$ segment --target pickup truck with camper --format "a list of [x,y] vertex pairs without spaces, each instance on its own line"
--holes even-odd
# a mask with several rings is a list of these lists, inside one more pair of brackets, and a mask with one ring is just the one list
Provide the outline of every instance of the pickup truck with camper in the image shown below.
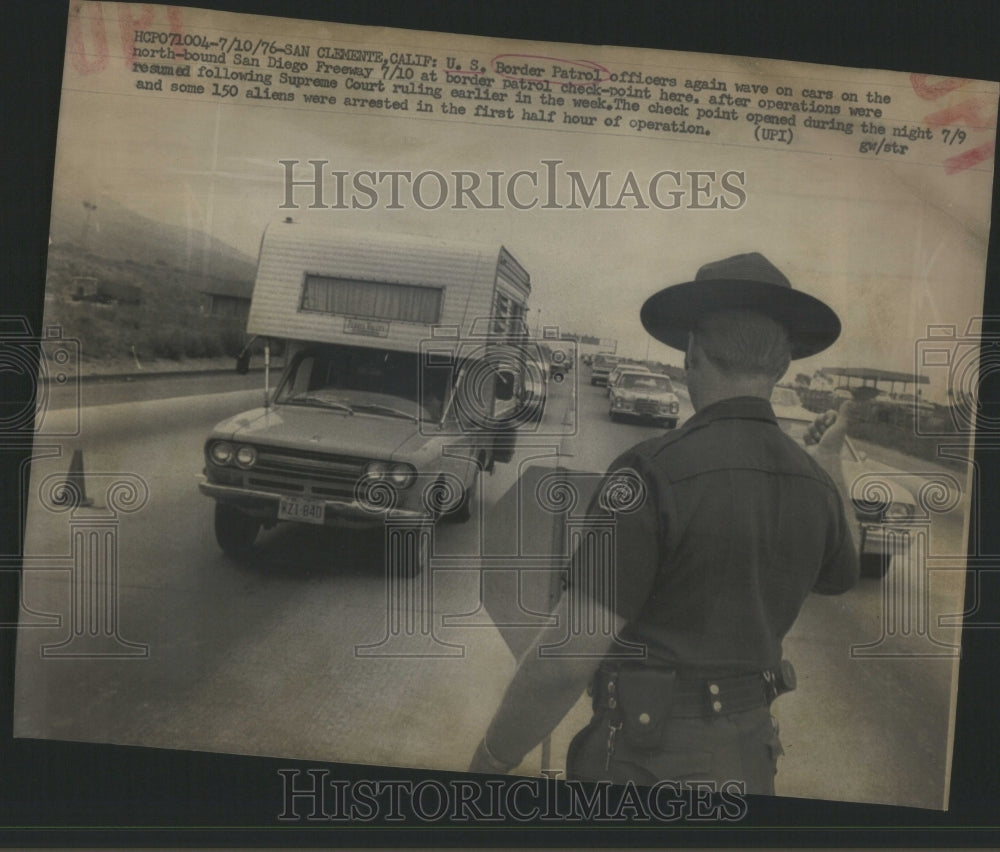
[[[265,366],[274,340],[284,345],[285,365],[272,394],[266,365],[264,405],[218,423],[205,442],[202,493],[215,500],[215,538],[229,556],[247,556],[260,529],[282,522],[339,526],[377,526],[389,520],[416,525],[469,518],[480,475],[511,459],[519,427],[540,417],[540,405],[529,389],[545,385],[541,377],[533,377],[524,319],[531,287],[529,274],[506,248],[376,232],[353,232],[286,221],[271,225],[263,236],[246,332],[264,340]],[[236,369],[246,371],[248,356],[243,355]],[[405,573],[417,573],[422,566],[412,563]]]

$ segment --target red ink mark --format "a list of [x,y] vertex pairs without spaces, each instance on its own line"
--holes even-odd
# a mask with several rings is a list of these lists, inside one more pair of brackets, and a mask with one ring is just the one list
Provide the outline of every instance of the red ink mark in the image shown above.
[[951,175],[974,166],[994,156],[995,144],[991,142],[966,151],[944,161],[944,170],[946,174]]
[[96,73],[105,69],[108,63],[109,55],[106,33],[104,27],[102,4],[95,1],[96,15],[90,19],[90,33],[94,46],[93,58],[88,58],[87,48],[84,42],[83,26],[79,12],[82,7],[77,8],[77,13],[69,19],[67,38],[71,64],[78,73],[83,74]]
[[146,29],[153,21],[155,14],[155,8],[146,6],[141,16],[133,18],[130,13],[128,5],[123,4],[118,7],[119,25],[123,50],[123,57],[126,67],[130,69],[135,52],[134,46],[136,29]]
[[[125,66],[130,69],[135,55],[135,32],[148,27],[154,22],[157,6],[147,6],[140,17],[131,17],[126,3],[118,8],[119,21]],[[183,33],[182,10],[171,6],[166,9],[170,32],[175,35],[178,44],[183,43],[180,37]],[[180,59],[186,58],[184,49],[180,48],[176,53],[176,57]]]
[[924,121],[929,127],[937,127],[960,123],[964,123],[973,129],[986,130],[992,127],[996,117],[995,109],[985,114],[981,112],[981,108],[990,106],[985,98],[970,98],[955,105],[925,116]]
[[910,74],[911,85],[917,95],[923,99],[930,100],[935,100],[965,85],[969,81],[959,78],[944,78],[939,82],[931,84],[927,83],[928,74]]
[[168,20],[170,24],[171,32],[183,33],[183,11],[181,8],[173,6],[167,6],[167,12]]
[[[993,106],[987,99],[972,97],[964,100],[957,104],[925,116],[923,121],[931,128],[963,123],[975,130],[989,130],[995,126],[996,112],[994,108],[984,114],[980,109]],[[926,100],[935,100],[964,86],[969,81],[959,78],[943,78],[939,83],[927,84],[928,74],[910,74],[911,86],[917,95]],[[943,163],[945,174],[952,175],[975,166],[984,161],[993,157],[996,143],[990,142],[945,159]]]
[[[549,56],[517,54],[500,54],[490,60],[491,65],[499,76],[509,79],[540,82],[545,81],[555,84],[571,83],[576,84],[593,84],[602,82],[601,73],[610,76],[610,69],[586,60],[567,60]],[[502,61],[503,66],[513,66],[518,70],[530,70],[544,72],[545,68],[537,68],[526,64],[521,68],[523,60],[531,60],[555,63],[560,66],[570,66],[566,76],[546,77],[544,73],[534,74],[519,74],[500,71],[496,65]]]

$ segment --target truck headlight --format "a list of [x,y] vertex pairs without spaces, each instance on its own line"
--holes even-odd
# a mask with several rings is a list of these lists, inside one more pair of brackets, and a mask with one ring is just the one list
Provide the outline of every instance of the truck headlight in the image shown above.
[[374,480],[381,480],[385,478],[389,471],[389,465],[381,461],[372,461],[367,464],[364,470],[364,477]]
[[405,463],[390,463],[382,461],[372,461],[367,464],[364,470],[364,478],[373,481],[385,481],[400,489],[406,488],[414,483],[416,476],[416,470],[412,465]]
[[398,488],[403,489],[409,487],[415,479],[416,475],[416,471],[411,465],[403,463],[398,463],[391,466],[388,475],[389,481]]
[[247,469],[251,467],[256,463],[257,457],[257,452],[254,447],[247,445],[242,445],[236,450],[235,457],[235,461],[238,466]]
[[230,463],[234,454],[234,448],[232,444],[226,441],[217,441],[212,444],[209,449],[209,454],[212,461],[220,465],[226,465]]

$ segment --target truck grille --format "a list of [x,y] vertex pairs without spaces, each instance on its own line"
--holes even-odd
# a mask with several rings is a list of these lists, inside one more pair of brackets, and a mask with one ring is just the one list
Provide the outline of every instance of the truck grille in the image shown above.
[[257,463],[246,473],[248,487],[279,491],[287,493],[320,498],[352,498],[357,484],[369,459],[320,453],[314,451],[257,446],[258,456]]

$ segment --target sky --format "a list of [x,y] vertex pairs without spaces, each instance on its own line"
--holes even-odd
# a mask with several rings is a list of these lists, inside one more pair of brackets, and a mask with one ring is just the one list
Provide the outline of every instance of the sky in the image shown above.
[[[619,353],[681,364],[682,355],[648,338],[637,319],[643,300],[664,286],[692,279],[700,265],[745,251],[760,251],[785,273],[795,286],[828,302],[842,319],[843,335],[828,351],[792,365],[791,375],[830,366],[860,366],[912,372],[920,358],[929,325],[953,328],[960,341],[971,318],[981,313],[989,216],[990,173],[976,168],[948,177],[930,154],[892,160],[858,156],[857,139],[818,131],[793,148],[758,145],[742,125],[690,141],[676,134],[627,136],[552,125],[527,127],[459,121],[439,114],[352,114],[321,108],[136,91],[133,76],[113,61],[99,74],[82,74],[68,62],[60,114],[55,193],[71,200],[115,201],[146,217],[210,234],[254,257],[265,225],[282,217],[328,222],[331,228],[374,229],[504,244],[530,271],[532,323],[618,340]],[[329,160],[328,170],[475,172],[537,172],[544,178],[543,160],[561,160],[560,170],[578,170],[589,184],[603,170],[614,195],[631,172],[641,188],[659,171],[741,172],[746,201],[736,209],[517,210],[423,209],[408,200],[401,210],[387,209],[386,185],[374,210],[285,210],[284,160],[300,160],[299,179],[310,175],[309,159]],[[925,105],[901,99],[909,83],[905,75],[754,61],[752,79],[802,81],[816,79],[844,87],[876,79],[882,91],[895,93],[900,117]],[[748,74],[747,60],[659,53],[655,60],[674,68]],[[946,367],[934,366],[926,396],[945,401]]]

